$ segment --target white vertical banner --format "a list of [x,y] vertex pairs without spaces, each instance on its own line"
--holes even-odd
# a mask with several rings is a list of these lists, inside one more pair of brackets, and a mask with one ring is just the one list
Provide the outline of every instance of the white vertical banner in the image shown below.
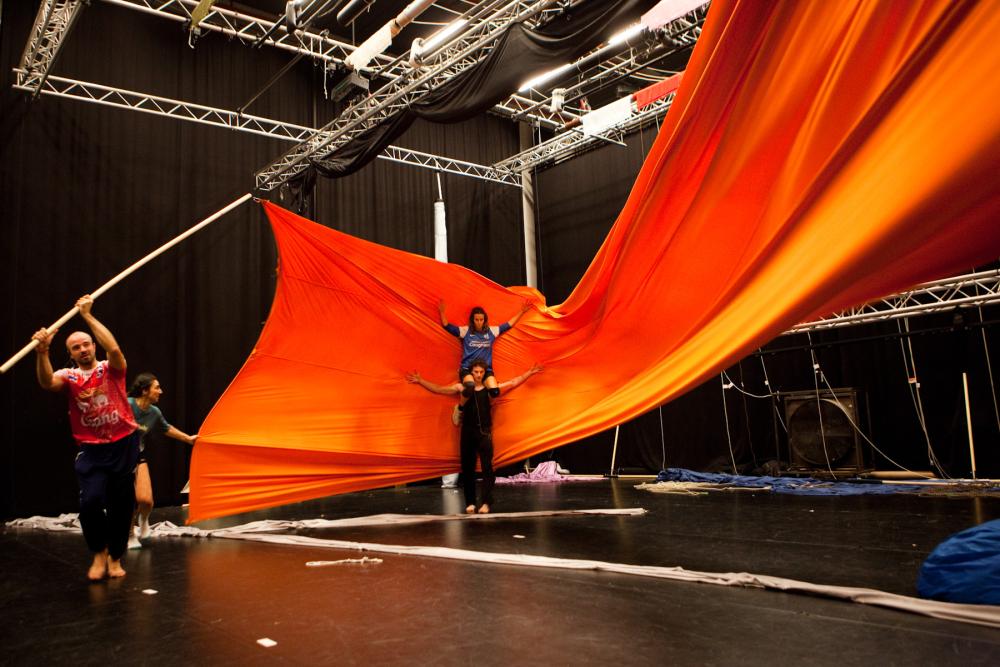
[[445,202],[439,198],[434,204],[434,223],[435,259],[444,262],[448,262],[447,238],[446,215]]

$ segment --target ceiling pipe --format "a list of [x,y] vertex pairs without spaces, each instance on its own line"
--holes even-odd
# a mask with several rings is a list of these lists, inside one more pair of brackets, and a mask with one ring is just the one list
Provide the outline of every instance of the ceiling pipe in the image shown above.
[[375,0],[350,0],[338,13],[336,18],[339,23],[344,26],[348,26],[352,23],[366,10],[373,4]]
[[346,66],[355,71],[364,68],[379,54],[385,51],[391,44],[393,38],[397,35],[418,16],[433,4],[435,0],[414,0],[398,15],[373,34],[345,59]]

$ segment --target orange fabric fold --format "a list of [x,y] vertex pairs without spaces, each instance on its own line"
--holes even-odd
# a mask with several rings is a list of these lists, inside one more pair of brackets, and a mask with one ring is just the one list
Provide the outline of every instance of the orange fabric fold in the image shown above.
[[[783,3],[715,0],[671,110],[612,231],[568,300],[549,309],[539,303],[494,348],[494,369],[502,381],[540,361],[547,370],[498,401],[495,411],[496,462],[499,466],[606,429],[678,396],[798,322],[975,266],[1000,255],[1000,197],[995,179],[1000,170],[1000,45],[1000,3],[953,0]],[[465,269],[354,239],[265,203],[280,251],[279,281],[272,312],[255,351],[206,419],[192,460],[191,521],[339,493],[434,477],[458,469],[458,434],[448,418],[454,401],[405,383],[404,373],[414,368],[441,385],[454,380],[460,346],[437,322],[436,301],[446,299],[450,321],[463,323],[472,304],[482,304],[496,324],[518,312],[524,288],[503,288]]]

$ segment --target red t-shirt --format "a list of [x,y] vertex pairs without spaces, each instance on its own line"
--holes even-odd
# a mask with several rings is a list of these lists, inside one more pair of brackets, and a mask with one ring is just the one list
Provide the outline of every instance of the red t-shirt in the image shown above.
[[86,371],[77,368],[57,370],[55,376],[61,378],[68,393],[70,422],[73,435],[78,444],[95,444],[112,442],[127,436],[137,428],[127,397],[125,385],[125,372],[114,370],[106,360],[98,363],[93,369]]

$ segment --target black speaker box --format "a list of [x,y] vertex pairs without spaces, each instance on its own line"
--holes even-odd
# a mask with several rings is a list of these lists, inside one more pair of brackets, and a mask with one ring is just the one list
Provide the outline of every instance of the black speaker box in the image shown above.
[[857,474],[866,470],[866,459],[859,435],[860,426],[857,390],[850,388],[836,388],[817,392],[813,391],[794,392],[783,394],[785,415],[788,438],[790,469],[794,471],[807,471]]

